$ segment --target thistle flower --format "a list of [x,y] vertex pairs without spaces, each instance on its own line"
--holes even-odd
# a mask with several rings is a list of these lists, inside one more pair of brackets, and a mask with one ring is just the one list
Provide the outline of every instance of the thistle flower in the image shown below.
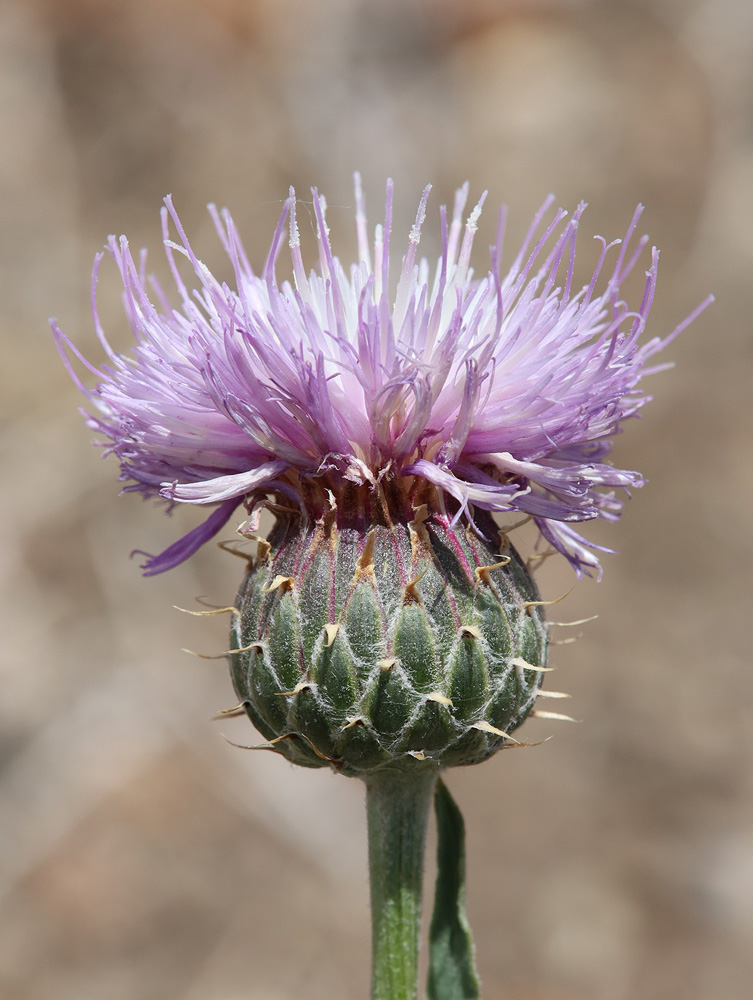
[[[601,570],[594,549],[572,525],[596,518],[617,519],[625,492],[644,483],[639,473],[606,464],[612,438],[649,398],[638,386],[653,357],[693,319],[702,306],[668,336],[640,343],[655,294],[658,252],[652,249],[641,302],[632,309],[620,298],[620,285],[635,267],[648,238],[633,239],[642,208],[636,210],[623,241],[604,242],[591,281],[577,292],[573,288],[576,236],[585,204],[579,205],[569,222],[561,209],[547,219],[552,197],[539,210],[507,274],[500,274],[505,216],[501,211],[489,272],[476,279],[469,261],[485,193],[462,225],[469,185],[457,191],[451,223],[440,208],[442,253],[435,269],[417,255],[430,187],[425,190],[391,291],[392,184],[388,182],[385,220],[370,247],[360,180],[356,175],[357,260],[347,271],[331,251],[322,195],[312,192],[319,254],[319,268],[306,274],[301,251],[295,196],[291,188],[262,274],[254,274],[229,213],[209,209],[235,273],[235,290],[216,279],[194,253],[169,197],[162,212],[165,251],[180,298],[177,308],[146,270],[144,254],[137,265],[125,237],[110,237],[107,247],[121,274],[124,306],[136,340],[132,357],[113,351],[98,319],[95,291],[102,255],[96,257],[92,285],[93,321],[110,363],[97,368],[84,359],[54,322],[53,331],[69,372],[90,405],[88,423],[119,458],[125,489],[170,502],[214,506],[207,521],[142,566],[146,575],[163,572],[187,558],[224,526],[236,508],[272,494],[303,506],[312,481],[326,487],[423,479],[455,502],[458,513],[519,511],[532,517],[544,539],[567,558],[578,573]],[[276,263],[288,230],[293,279],[278,283]],[[88,389],[73,368],[66,351],[72,352],[99,381]],[[196,288],[188,288],[179,271],[175,254],[186,257],[195,272]],[[180,242],[169,238],[171,218]]]
[[[249,565],[232,611],[230,666],[239,703],[273,750],[306,767],[327,766],[366,782],[373,920],[372,1000],[415,1000],[424,838],[432,789],[437,788],[438,879],[431,931],[428,997],[471,1000],[479,994],[463,897],[463,833],[461,816],[436,776],[445,767],[477,763],[519,741],[510,734],[533,712],[542,691],[549,634],[535,582],[492,514],[518,511],[534,519],[544,541],[564,555],[579,574],[601,570],[596,554],[573,524],[620,515],[622,493],[642,484],[641,475],[606,463],[612,438],[648,399],[639,384],[658,352],[705,307],[705,302],[667,337],[641,341],[655,293],[658,253],[652,250],[640,304],[632,309],[621,299],[620,285],[636,266],[648,239],[633,240],[641,209],[637,208],[624,239],[601,244],[591,281],[574,290],[576,236],[585,205],[569,219],[544,202],[507,274],[500,272],[505,215],[501,215],[488,273],[475,279],[469,262],[484,195],[463,224],[468,185],[457,193],[451,222],[440,208],[442,254],[434,271],[417,253],[430,189],[425,188],[393,288],[391,277],[392,186],[388,183],[385,220],[369,245],[360,179],[356,177],[357,262],[346,271],[331,251],[323,197],[313,191],[319,269],[305,272],[292,188],[261,276],[253,273],[230,215],[209,209],[234,270],[236,290],[217,280],[195,255],[169,198],[162,214],[165,249],[181,302],[175,307],[122,237],[107,244],[122,277],[124,306],[137,342],[131,357],[113,352],[100,325],[94,295],[101,256],[97,256],[91,288],[96,329],[110,362],[95,369],[53,323],[56,340],[70,374],[90,404],[88,422],[119,458],[125,489],[174,503],[214,506],[209,519],[142,567],[148,576],[172,568],[220,530],[241,504],[251,516],[240,532],[255,539],[260,508],[267,504],[277,522]],[[278,283],[275,264],[288,231],[293,278]],[[69,351],[99,380],[90,390],[74,370]],[[198,282],[192,291],[181,276],[176,255],[186,257]]]

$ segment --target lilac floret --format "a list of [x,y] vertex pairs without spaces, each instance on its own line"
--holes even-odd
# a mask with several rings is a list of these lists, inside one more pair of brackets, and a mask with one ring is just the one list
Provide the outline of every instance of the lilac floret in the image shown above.
[[[603,241],[591,281],[573,290],[576,236],[585,204],[569,219],[546,199],[507,274],[500,272],[505,215],[502,210],[488,273],[477,279],[469,264],[485,193],[463,224],[469,185],[457,191],[452,219],[440,208],[442,251],[436,269],[417,256],[430,188],[425,188],[394,285],[391,281],[392,184],[388,181],[385,220],[369,244],[360,178],[356,176],[357,261],[346,271],[330,247],[324,198],[313,190],[319,267],[305,272],[292,188],[261,275],[254,274],[230,215],[210,207],[218,234],[235,272],[235,289],[217,280],[195,255],[169,197],[162,212],[164,247],[180,300],[174,306],[155,279],[146,276],[143,252],[137,266],[125,237],[110,237],[106,247],[121,273],[124,307],[136,341],[131,356],[113,351],[98,318],[95,291],[102,255],[96,257],[92,285],[93,320],[108,361],[98,369],[85,360],[53,321],[53,332],[71,376],[92,407],[87,421],[118,457],[125,488],[168,501],[216,507],[208,520],[142,567],[149,576],[174,567],[220,530],[240,504],[274,493],[296,500],[301,476],[343,477],[369,486],[385,475],[422,477],[456,501],[459,513],[471,516],[473,508],[531,515],[546,542],[565,555],[578,573],[600,569],[594,549],[571,525],[594,518],[617,519],[623,501],[614,493],[643,485],[641,475],[606,464],[612,437],[650,399],[638,386],[643,376],[659,369],[648,362],[704,309],[710,297],[668,336],[641,341],[655,292],[658,252],[652,249],[641,302],[633,309],[620,297],[620,285],[635,268],[648,239],[633,239],[642,208],[638,206],[623,240]],[[276,262],[287,236],[292,266],[291,278],[278,283]],[[98,379],[89,389],[73,368],[69,351]],[[186,286],[176,262],[185,257],[195,275],[194,287]]]

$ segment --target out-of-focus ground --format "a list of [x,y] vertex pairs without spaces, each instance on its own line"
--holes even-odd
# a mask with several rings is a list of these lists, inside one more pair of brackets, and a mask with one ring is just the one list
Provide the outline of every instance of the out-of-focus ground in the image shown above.
[[[396,233],[408,231],[423,184],[435,183],[426,231],[436,233],[436,208],[465,179],[511,209],[509,253],[548,190],[567,208],[588,199],[580,252],[587,270],[591,233],[621,236],[638,200],[646,204],[644,224],[663,251],[651,332],[668,332],[711,290],[718,301],[667,353],[677,367],[654,378],[655,401],[616,444],[616,461],[649,477],[620,524],[590,531],[622,554],[607,557],[603,583],[582,582],[553,614],[561,619],[600,615],[577,644],[552,651],[579,726],[532,721],[527,736],[555,740],[448,776],[468,824],[469,905],[488,1000],[748,1000],[753,980],[753,676],[751,664],[753,294],[753,6],[745,0],[566,2],[279,0],[6,0],[0,6],[0,364],[2,395],[0,523],[0,997],[7,1000],[354,1000],[368,993],[368,905],[361,787],[325,772],[297,771],[273,755],[233,749],[221,736],[253,744],[257,737],[243,719],[213,724],[209,716],[234,702],[224,663],[187,657],[181,646],[210,653],[224,649],[226,620],[189,618],[172,608],[231,602],[243,564],[212,545],[168,576],[142,581],[130,549],[158,551],[199,520],[191,509],[168,518],[133,497],[117,498],[116,466],[98,458],[46,326],[51,314],[95,362],[100,359],[87,304],[90,262],[109,232],[124,233],[159,259],[159,200],[171,191],[196,248],[210,265],[221,261],[205,203],[230,206],[256,265],[261,263],[289,184],[327,192],[334,237],[343,258],[353,248],[351,174],[361,169],[373,222],[381,211],[385,177],[397,181]],[[101,281],[103,323],[117,347],[130,343],[111,269]],[[571,585],[568,568],[549,563],[540,577],[545,596],[555,598]],[[491,212],[479,239],[479,267],[494,226]]]

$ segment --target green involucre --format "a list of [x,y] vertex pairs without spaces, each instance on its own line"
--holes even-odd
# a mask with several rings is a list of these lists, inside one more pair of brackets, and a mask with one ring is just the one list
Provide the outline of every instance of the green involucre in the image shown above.
[[411,521],[375,525],[365,532],[354,527],[338,527],[334,516],[309,523],[296,515],[279,520],[269,540],[269,552],[253,564],[238,593],[232,636],[231,671],[236,692],[258,730],[286,757],[303,766],[330,766],[350,776],[364,776],[379,768],[437,768],[478,763],[512,741],[503,738],[519,726],[534,706],[546,658],[547,635],[534,582],[516,551],[488,519],[482,523],[487,542],[462,518],[453,526],[449,516],[419,507]]

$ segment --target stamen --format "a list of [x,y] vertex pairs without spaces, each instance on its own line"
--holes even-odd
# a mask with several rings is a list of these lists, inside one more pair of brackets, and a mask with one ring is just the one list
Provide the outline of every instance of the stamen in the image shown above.
[[471,252],[475,234],[478,228],[478,223],[488,191],[484,191],[468,219],[466,224],[464,236],[457,268],[454,278],[455,286],[464,286],[470,263]]
[[366,267],[367,272],[371,270],[371,258],[368,240],[367,221],[365,206],[365,200],[363,195],[360,172],[354,173],[354,179],[356,206],[356,221],[358,248],[359,259]]
[[301,250],[299,229],[297,223],[295,189],[291,186],[289,190],[289,204],[290,208],[289,225],[289,243],[296,287],[306,301],[310,301],[310,292],[309,285],[306,275]]

